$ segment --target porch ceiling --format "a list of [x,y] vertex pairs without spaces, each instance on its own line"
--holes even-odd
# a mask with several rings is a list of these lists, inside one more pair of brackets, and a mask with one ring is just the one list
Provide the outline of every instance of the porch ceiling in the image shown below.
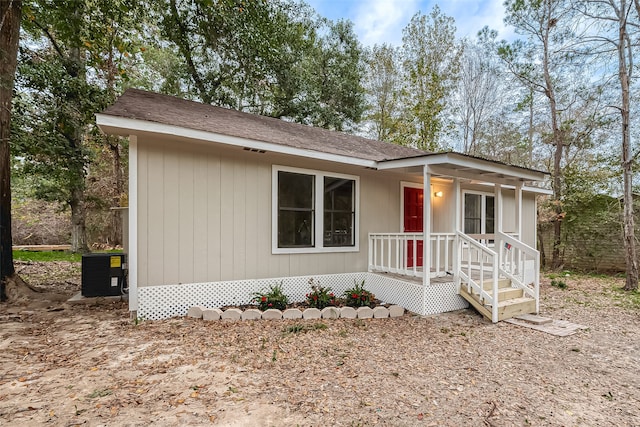
[[458,153],[449,152],[447,153],[435,153],[417,157],[378,162],[378,170],[384,170],[401,169],[410,173],[422,174],[424,166],[428,166],[431,176],[454,177],[478,181],[513,185],[529,181],[540,181],[545,180],[546,172],[510,165],[500,162],[466,155]]

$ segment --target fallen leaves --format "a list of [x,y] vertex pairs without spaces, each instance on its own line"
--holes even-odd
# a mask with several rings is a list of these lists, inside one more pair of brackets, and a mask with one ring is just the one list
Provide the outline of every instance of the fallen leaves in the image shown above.
[[[272,409],[291,418],[281,424],[344,425],[428,425],[519,425],[526,419],[533,424],[574,425],[580,418],[604,425],[611,422],[621,425],[640,414],[631,392],[640,386],[635,371],[618,360],[637,361],[639,349],[628,343],[640,342],[637,313],[628,312],[599,296],[597,290],[588,289],[605,309],[590,312],[586,323],[594,329],[563,341],[507,325],[491,325],[470,310],[424,318],[408,316],[398,319],[355,321],[348,320],[217,323],[196,322],[178,318],[135,325],[128,322],[126,308],[76,307],[60,312],[34,311],[26,318],[16,319],[0,314],[14,344],[3,351],[6,372],[15,372],[12,380],[0,381],[0,399],[3,408],[13,408],[0,415],[0,425],[8,420],[25,425],[37,425],[50,412],[58,424],[71,425],[76,422],[117,424],[160,422],[176,425],[195,425],[211,422],[223,424],[241,416],[249,425]],[[566,291],[544,290],[564,318],[579,320],[585,304],[569,304]],[[23,407],[26,398],[32,405],[28,411]],[[559,353],[567,363],[557,364]],[[588,378],[589,388],[578,379]],[[579,302],[588,297],[576,293]],[[0,341],[10,338],[7,331]]]

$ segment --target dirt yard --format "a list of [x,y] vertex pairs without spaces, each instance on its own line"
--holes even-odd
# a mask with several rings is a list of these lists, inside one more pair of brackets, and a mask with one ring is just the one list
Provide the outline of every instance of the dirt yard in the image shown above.
[[[218,425],[241,426],[378,426],[640,426],[640,296],[635,294],[635,305],[614,289],[623,283],[617,278],[564,277],[568,289],[558,289],[543,281],[542,315],[586,325],[590,328],[568,337],[557,337],[506,323],[490,324],[470,309],[426,318],[410,315],[395,319],[221,323],[181,318],[139,323],[131,321],[122,303],[77,306],[41,301],[0,306],[0,425],[177,426]],[[78,288],[77,267],[71,278],[63,274],[71,265],[46,263],[17,266],[27,280],[51,292],[68,292]]]

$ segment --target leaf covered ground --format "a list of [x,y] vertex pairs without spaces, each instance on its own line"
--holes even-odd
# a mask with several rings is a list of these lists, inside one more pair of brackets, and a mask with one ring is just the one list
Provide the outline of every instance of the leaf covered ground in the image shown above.
[[[110,425],[129,426],[146,425],[173,426],[194,425],[409,426],[512,425],[555,426],[640,426],[640,305],[637,293],[630,296],[615,290],[623,285],[621,278],[563,277],[567,289],[558,289],[543,281],[541,314],[590,327],[570,337],[558,337],[506,323],[490,324],[470,309],[426,318],[410,315],[395,319],[299,321],[272,321],[225,323],[179,318],[148,322],[132,322],[123,303],[103,303],[92,306],[70,306],[64,303],[0,305],[0,425]],[[55,278],[66,289],[75,279]],[[46,288],[45,282],[31,284]]]

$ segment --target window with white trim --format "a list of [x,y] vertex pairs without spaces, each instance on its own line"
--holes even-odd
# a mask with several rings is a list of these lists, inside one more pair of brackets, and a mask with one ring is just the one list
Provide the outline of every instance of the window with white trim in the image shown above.
[[358,221],[357,216],[359,179],[355,176],[326,172],[279,166],[273,166],[273,216],[273,253],[357,251]]
[[489,194],[464,192],[464,234],[494,234],[495,212],[495,197]]
[[278,247],[282,248],[293,247],[314,247],[315,219],[314,198],[315,176],[283,171],[278,171]]

